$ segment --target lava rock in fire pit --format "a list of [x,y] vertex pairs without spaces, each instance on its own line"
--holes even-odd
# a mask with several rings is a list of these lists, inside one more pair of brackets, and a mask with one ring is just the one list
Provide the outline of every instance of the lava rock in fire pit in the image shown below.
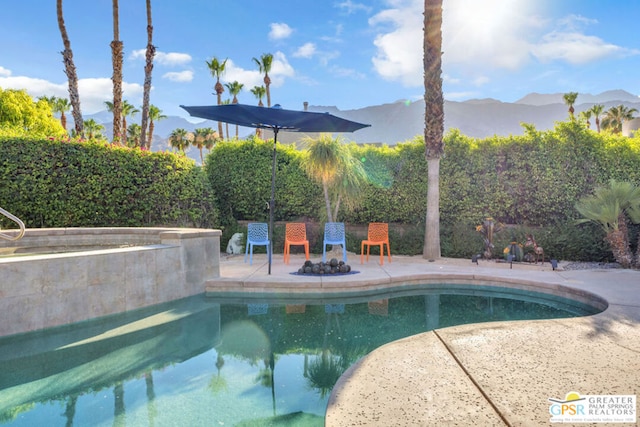
[[346,264],[342,261],[338,261],[336,258],[332,258],[329,262],[324,262],[314,263],[308,260],[304,263],[302,267],[298,269],[298,274],[320,275],[341,274],[351,273],[351,265]]

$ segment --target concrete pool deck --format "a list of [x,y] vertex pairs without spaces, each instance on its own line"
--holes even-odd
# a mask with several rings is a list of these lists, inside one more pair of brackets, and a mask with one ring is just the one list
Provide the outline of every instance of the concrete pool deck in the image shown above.
[[268,291],[288,296],[334,292],[356,293],[382,291],[391,288],[409,289],[413,286],[426,283],[490,284],[533,290],[592,301],[597,305],[606,300],[609,306],[601,313],[592,316],[563,319],[482,323],[443,328],[413,336],[380,347],[358,361],[340,378],[330,397],[325,420],[327,426],[429,426],[433,425],[518,426],[550,425],[549,398],[563,400],[570,391],[582,395],[640,395],[640,271],[616,269],[562,270],[563,262],[555,272],[550,265],[507,264],[481,260],[477,266],[469,260],[445,259],[430,262],[419,257],[393,256],[393,262],[380,266],[376,256],[361,266],[359,256],[350,254],[349,263],[358,274],[334,277],[302,277],[291,274],[305,261],[300,255],[292,255],[291,265],[284,265],[281,255],[274,255],[271,274],[267,274],[267,264],[265,255],[254,255],[253,265],[245,264],[240,254],[220,259],[220,277],[206,282],[206,291],[211,294],[237,292],[246,295]]

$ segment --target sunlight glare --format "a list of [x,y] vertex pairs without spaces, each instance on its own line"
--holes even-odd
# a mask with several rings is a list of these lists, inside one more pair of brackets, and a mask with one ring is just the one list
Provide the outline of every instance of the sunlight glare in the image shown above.
[[450,0],[444,3],[443,14],[443,42],[445,54],[445,60],[455,62],[470,62],[470,58],[475,58],[496,67],[513,69],[523,65],[528,58],[529,48],[527,36],[531,30],[540,27],[532,11],[531,2],[524,0],[512,0],[508,2],[501,0],[484,0],[476,1]]

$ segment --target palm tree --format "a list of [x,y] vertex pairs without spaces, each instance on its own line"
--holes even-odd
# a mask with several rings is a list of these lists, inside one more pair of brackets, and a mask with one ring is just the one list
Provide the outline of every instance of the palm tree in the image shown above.
[[[120,119],[122,126],[123,131],[118,137],[114,136],[114,141],[120,141],[124,144],[126,144],[126,132],[123,130],[127,129],[127,125],[126,116],[133,116],[140,110],[136,109],[132,104],[125,100],[121,104],[121,114]],[[103,102],[109,112],[114,112],[114,103],[108,101]]]
[[180,152],[184,153],[185,149],[189,147],[192,137],[192,135],[186,130],[182,128],[179,128],[172,131],[169,138],[169,143],[171,147],[176,148]]
[[207,146],[209,141],[211,144],[211,149],[216,140],[217,134],[212,128],[208,127],[206,128],[196,128],[194,131],[193,145],[199,149],[200,153],[201,160],[201,164],[204,165],[203,153],[202,151],[205,147],[211,150]]
[[96,119],[89,119],[84,122],[84,126],[86,133],[88,139],[102,139],[105,137],[102,133],[105,127],[94,120]]
[[440,159],[444,152],[443,136],[444,132],[444,102],[442,88],[442,0],[425,0],[424,7],[424,32],[423,57],[425,98],[425,136],[426,156],[428,171],[427,204],[425,224],[425,234],[423,250],[423,257],[427,259],[439,259],[441,255],[439,220],[439,175]]
[[266,94],[266,90],[264,86],[254,86],[250,91],[258,100],[258,106],[264,106],[262,99],[265,95]]
[[63,128],[67,131],[67,120],[65,114],[65,112],[69,111],[71,107],[70,101],[66,98],[55,97],[54,100],[53,111],[60,114],[60,121]]
[[133,123],[127,127],[127,146],[132,147],[137,147],[141,145],[141,127],[138,123]]
[[600,104],[594,104],[591,108],[590,110],[595,118],[595,122],[596,128],[598,133],[600,133],[600,116],[604,110],[604,105]]
[[603,128],[618,134],[622,132],[622,126],[624,122],[633,119],[633,114],[639,111],[634,108],[629,108],[623,105],[619,105],[610,108],[605,114],[601,123],[602,127]]
[[153,61],[156,49],[152,42],[153,31],[151,7],[151,0],[146,0],[147,24],[147,37],[148,41],[146,49],[146,63],[144,68],[145,74],[143,89],[143,98],[141,124],[140,148],[150,148],[146,146],[147,142],[146,132],[148,127],[150,100],[149,101],[152,79]]
[[591,109],[583,111],[579,114],[580,120],[584,120],[586,124],[588,129],[590,129],[590,121],[592,114],[593,114]]
[[[127,101],[123,99],[121,106],[122,120],[122,124],[124,130],[125,128],[128,132],[127,121],[128,116],[134,117],[139,110],[134,106]],[[127,146],[127,132],[123,132],[122,139],[123,144]]]
[[[217,104],[220,105],[222,104],[221,96],[224,91],[224,87],[220,82],[220,78],[224,73],[226,65],[227,59],[221,62],[214,56],[211,61],[207,61],[206,63],[212,75],[216,80],[215,88],[215,92],[217,96]],[[222,123],[218,121],[218,131],[221,139],[225,137],[222,130]]]
[[306,156],[304,165],[307,175],[322,185],[328,223],[336,221],[340,205],[343,200],[349,203],[356,203],[361,194],[360,190],[365,174],[361,163],[354,158],[346,145],[338,138],[332,138],[330,134],[321,134],[317,139],[305,138],[304,142],[306,146]]
[[126,125],[122,126],[122,85],[123,43],[119,39],[119,11],[118,0],[112,0],[113,12],[113,27],[114,39],[111,43],[113,72],[112,78],[113,86],[113,100],[112,104],[113,120],[113,142],[119,144],[121,136],[126,132]]
[[206,139],[205,142],[204,146],[208,151],[209,154],[215,145],[218,139],[218,134],[210,128],[206,129],[211,129],[213,133],[212,137]]
[[[264,106],[262,99],[265,95],[266,94],[266,90],[264,86],[254,86],[250,91],[258,100],[258,106]],[[255,134],[257,137],[261,137],[262,131],[260,128],[256,128]]]
[[74,126],[77,135],[83,135],[83,119],[80,106],[80,101],[78,87],[78,79],[73,58],[73,54],[64,21],[63,12],[63,4],[62,0],[57,0],[57,15],[58,25],[61,35],[64,47],[62,54],[65,67],[65,73],[68,79],[68,88],[70,101],[73,109],[72,113],[74,120]]
[[[594,195],[583,198],[576,204],[576,208],[583,218],[578,220],[578,223],[593,222],[600,225],[606,233],[605,240],[609,245],[616,260],[622,267],[627,268],[633,265],[633,258],[629,243],[629,236],[627,224],[627,216],[634,223],[640,223],[640,188],[628,182],[618,182],[612,179],[607,187],[599,187],[595,190]],[[639,248],[637,261],[640,261],[640,250]]]
[[563,99],[565,103],[569,108],[568,110],[570,118],[572,121],[575,119],[574,115],[574,111],[575,111],[573,106],[579,94],[576,92],[571,92],[563,94]]
[[155,122],[167,118],[167,116],[162,114],[162,111],[156,106],[151,104],[149,107],[149,130],[146,143],[146,149],[151,151],[151,146],[153,138],[153,133],[155,126]]
[[216,359],[216,363],[215,365],[217,369],[217,375],[211,378],[209,385],[209,389],[215,394],[216,394],[223,390],[227,390],[227,383],[225,379],[221,375],[221,369],[224,365],[225,362],[222,355],[218,352]]
[[317,355],[309,364],[307,375],[307,381],[310,387],[318,390],[321,398],[326,397],[334,387],[341,375],[345,372],[349,365],[342,356],[333,355],[329,349],[323,348],[320,355]]
[[259,60],[254,57],[253,61],[258,65],[260,73],[264,73],[264,78],[263,80],[266,88],[267,104],[268,107],[271,107],[271,103],[270,88],[271,80],[268,74],[271,70],[273,59],[273,55],[269,53],[266,53],[261,56]]
[[[225,85],[229,91],[229,92],[233,97],[232,103],[237,105],[238,101],[237,96],[241,91],[245,85],[235,81],[231,83],[226,83]],[[236,139],[238,139],[239,127],[240,126],[236,125]]]

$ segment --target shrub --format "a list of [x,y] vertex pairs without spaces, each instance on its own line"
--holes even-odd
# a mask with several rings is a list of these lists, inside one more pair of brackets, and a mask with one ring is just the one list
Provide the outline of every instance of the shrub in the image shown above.
[[0,161],[3,185],[0,189],[0,205],[22,219],[28,227],[133,226],[170,226],[213,227],[219,222],[213,194],[204,173],[191,160],[169,153],[154,153],[114,146],[101,142],[66,142],[55,140],[0,139]]

